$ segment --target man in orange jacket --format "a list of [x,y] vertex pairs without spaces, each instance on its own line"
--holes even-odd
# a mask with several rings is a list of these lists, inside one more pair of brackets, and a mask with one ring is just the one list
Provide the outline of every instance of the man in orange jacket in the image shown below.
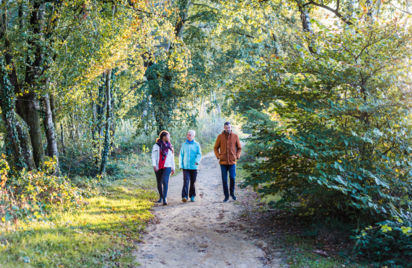
[[226,203],[229,199],[229,193],[227,180],[227,174],[229,171],[230,181],[230,196],[236,201],[236,197],[234,193],[235,187],[236,165],[236,161],[240,158],[241,150],[241,146],[239,138],[236,134],[232,132],[230,122],[224,122],[224,131],[218,135],[214,147],[214,152],[217,158],[221,167],[223,189],[225,197],[226,198],[222,201]]

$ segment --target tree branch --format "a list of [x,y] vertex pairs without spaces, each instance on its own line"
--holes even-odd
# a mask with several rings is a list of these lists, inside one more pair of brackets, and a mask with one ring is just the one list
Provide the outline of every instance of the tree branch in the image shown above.
[[191,3],[192,5],[197,6],[205,7],[210,9],[215,10],[217,11],[218,9],[205,4],[197,3]]
[[412,13],[407,10],[406,11],[396,6],[389,2],[389,5],[398,10],[409,15],[412,15]]
[[250,38],[255,38],[255,37],[249,34],[240,32],[238,31],[232,31],[232,33],[233,33],[244,36]]
[[339,14],[339,9],[340,1],[337,2],[337,7],[338,8],[334,9],[328,6],[321,3],[318,3],[314,1],[310,1],[306,3],[302,6],[312,5],[320,7],[325,9],[333,13],[345,23],[348,25],[352,25],[352,22],[348,20],[340,13]]

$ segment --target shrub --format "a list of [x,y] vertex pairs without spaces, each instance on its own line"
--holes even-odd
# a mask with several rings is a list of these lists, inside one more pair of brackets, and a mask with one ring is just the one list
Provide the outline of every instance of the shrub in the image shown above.
[[412,224],[410,220],[404,220],[397,218],[397,219],[380,222],[373,226],[369,226],[360,231],[355,238],[357,241],[354,250],[357,256],[364,258],[375,260],[380,265],[389,265],[393,267],[398,264],[401,267],[406,267],[409,265],[412,258],[412,242],[411,238],[412,230]]
[[100,163],[100,155],[95,148],[92,143],[88,142],[78,142],[81,144],[72,143],[67,145],[65,149],[65,153],[59,156],[60,167],[63,174],[67,175],[68,177],[79,176],[95,176],[98,172],[98,163]]
[[[296,202],[319,211],[325,208],[328,212],[345,217],[350,216],[355,220],[362,216],[379,220],[385,217],[399,216],[409,210],[411,205],[409,194],[412,190],[411,139],[412,135],[409,95],[392,77],[403,79],[402,61],[410,51],[405,50],[411,33],[403,32],[395,22],[372,27],[359,25],[359,35],[354,35],[349,31],[335,36],[333,32],[327,31],[320,33],[319,50],[315,59],[307,51],[297,47],[295,53],[308,53],[302,57],[276,59],[268,64],[282,78],[266,81],[265,73],[256,86],[256,80],[251,81],[259,94],[249,90],[251,84],[239,90],[237,103],[249,120],[244,129],[251,134],[249,141],[252,145],[251,152],[257,159],[246,168],[252,172],[246,183],[258,187],[263,194],[282,193],[283,201]],[[382,54],[382,50],[398,58],[400,69],[391,69],[392,59]],[[368,51],[355,60],[352,54],[366,46]],[[340,51],[341,43],[352,44],[344,51]],[[373,31],[373,36],[369,36],[369,31]],[[388,35],[388,28],[393,30]]]
[[122,119],[117,122],[116,126],[116,130],[114,140],[114,146],[113,151],[116,156],[120,154],[133,153],[141,153],[147,152],[153,141],[155,140],[156,134],[153,130],[149,133],[138,131],[137,126],[133,123],[134,121],[130,119]]
[[[25,217],[29,219],[39,218],[50,210],[53,205],[57,205],[62,208],[67,208],[79,205],[81,200],[80,191],[75,187],[73,187],[69,179],[65,177],[60,177],[49,174],[44,171],[28,171],[24,170],[16,174],[12,177],[9,177],[9,167],[3,156],[0,160],[1,189],[0,187],[0,217],[2,222],[10,221]],[[53,161],[46,161],[46,164],[49,163],[49,168],[44,168],[47,170],[54,165]]]
[[266,63],[266,67],[274,73],[273,80],[267,77],[268,70],[261,68],[254,77],[244,79],[235,99],[237,109],[246,115],[245,132],[249,133],[249,152],[256,158],[245,166],[250,175],[246,179],[246,185],[251,185],[263,195],[279,195],[282,199],[275,205],[296,209],[313,219],[338,218],[352,224],[358,222],[365,225],[396,217],[403,218],[411,212],[412,173],[411,146],[412,133],[410,92],[407,87],[410,80],[405,74],[407,58],[411,52],[408,45],[412,33],[403,30],[396,21],[369,25],[360,24],[336,34],[333,30],[323,29],[318,34],[316,55],[301,47],[292,47],[288,57],[276,57]]

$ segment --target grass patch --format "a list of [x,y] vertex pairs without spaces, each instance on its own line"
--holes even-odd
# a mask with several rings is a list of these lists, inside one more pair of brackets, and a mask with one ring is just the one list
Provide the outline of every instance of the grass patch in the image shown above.
[[0,267],[122,267],[127,267],[134,264],[133,251],[136,247],[135,242],[139,240],[147,222],[153,217],[150,210],[157,195],[151,190],[155,181],[150,166],[144,157],[134,155],[115,161],[121,168],[114,178],[107,178],[104,184],[99,190],[97,195],[84,199],[85,203],[80,209],[72,209],[68,211],[63,211],[56,208],[45,218],[34,221],[20,223],[11,230],[1,230],[0,239]]

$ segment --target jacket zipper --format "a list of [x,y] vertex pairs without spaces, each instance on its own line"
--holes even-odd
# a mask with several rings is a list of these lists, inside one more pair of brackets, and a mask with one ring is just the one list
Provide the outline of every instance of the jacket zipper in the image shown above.
[[190,155],[191,147],[190,146],[191,144],[189,142],[189,158],[188,158],[190,161]]

